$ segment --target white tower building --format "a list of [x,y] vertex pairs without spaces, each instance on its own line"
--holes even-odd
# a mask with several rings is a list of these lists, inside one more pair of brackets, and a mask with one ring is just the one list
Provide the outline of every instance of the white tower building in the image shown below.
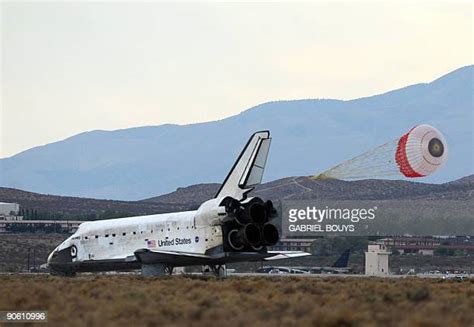
[[391,252],[383,245],[377,244],[368,244],[368,250],[365,254],[365,274],[371,276],[385,276],[389,275],[389,267],[388,263]]
[[19,211],[19,204],[15,203],[10,203],[0,202],[0,215],[5,216],[10,216],[12,212],[15,215],[17,215]]

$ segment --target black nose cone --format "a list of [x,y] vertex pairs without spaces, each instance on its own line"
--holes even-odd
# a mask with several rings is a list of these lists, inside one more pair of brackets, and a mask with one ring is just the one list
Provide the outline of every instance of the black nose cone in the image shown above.
[[48,264],[51,266],[59,266],[71,263],[73,258],[77,252],[77,250],[75,246],[71,246],[62,250],[53,252],[48,259]]

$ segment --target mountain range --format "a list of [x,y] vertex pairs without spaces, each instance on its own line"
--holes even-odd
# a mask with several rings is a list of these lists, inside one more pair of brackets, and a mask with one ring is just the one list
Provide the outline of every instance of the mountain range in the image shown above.
[[[259,185],[249,195],[273,200],[275,203],[281,200],[356,200],[397,201],[412,201],[436,204],[459,203],[461,207],[472,202],[474,195],[474,174],[452,182],[441,184],[432,184],[395,180],[368,180],[352,181],[330,180],[318,180],[302,176],[288,177]],[[92,219],[103,218],[105,213],[112,217],[151,214],[197,209],[202,202],[214,197],[220,185],[215,183],[201,184],[180,188],[173,192],[139,201],[122,201],[58,196],[41,194],[14,189],[0,187],[0,202],[12,202],[19,203],[24,210],[44,212],[59,214],[68,219]]]
[[[0,159],[0,186],[27,190],[33,192],[103,199],[128,200],[139,200],[170,192],[180,187],[196,184],[221,182],[250,135],[255,131],[269,129],[272,134],[272,145],[264,177],[266,181],[281,179],[287,176],[305,176],[317,174],[340,162],[400,136],[416,124],[427,123],[441,130],[446,137],[450,149],[448,162],[440,171],[421,181],[429,183],[443,183],[455,180],[474,173],[473,118],[474,66],[465,66],[431,82],[413,85],[379,95],[347,101],[328,99],[315,99],[267,102],[221,120],[197,124],[148,126],[111,131],[96,130],[79,134],[61,141],[33,148],[8,158]],[[300,184],[305,185],[303,180],[295,179]]]

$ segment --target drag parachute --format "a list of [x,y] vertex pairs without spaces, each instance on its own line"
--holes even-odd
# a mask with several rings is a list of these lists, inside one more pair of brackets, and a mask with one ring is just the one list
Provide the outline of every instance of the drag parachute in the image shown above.
[[326,178],[345,179],[357,179],[383,177],[402,175],[409,178],[423,177],[431,174],[443,166],[447,159],[448,153],[448,149],[446,141],[443,135],[435,128],[429,125],[423,124],[414,127],[401,137],[386,143],[333,167],[314,178],[322,179]]

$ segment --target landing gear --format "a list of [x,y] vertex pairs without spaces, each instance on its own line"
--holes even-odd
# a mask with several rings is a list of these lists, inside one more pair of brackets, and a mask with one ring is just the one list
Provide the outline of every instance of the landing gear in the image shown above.
[[75,271],[68,270],[66,271],[60,271],[50,270],[49,272],[51,276],[71,277],[75,277],[77,275]]
[[172,275],[173,272],[174,266],[167,265],[161,264],[142,264],[142,276],[161,276]]
[[212,267],[212,269],[214,273],[215,276],[219,278],[223,278],[227,277],[227,272],[225,264],[223,265],[216,265]]
[[223,278],[227,277],[227,272],[225,264],[220,264],[218,265],[213,265],[203,266],[203,270],[202,270],[204,275],[209,275],[211,274],[219,278]]

